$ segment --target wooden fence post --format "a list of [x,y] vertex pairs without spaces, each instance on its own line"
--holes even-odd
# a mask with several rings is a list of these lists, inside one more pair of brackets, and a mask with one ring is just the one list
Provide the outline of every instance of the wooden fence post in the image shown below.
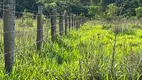
[[68,21],[69,25],[69,32],[71,29],[70,30],[71,26],[71,18],[69,14],[68,18],[69,16],[69,23]]
[[72,19],[72,31],[74,28],[74,18],[73,13],[71,17]]
[[84,18],[83,16],[82,19],[83,25],[85,23]]
[[77,17],[75,14],[75,28],[77,31],[77,25],[78,27],[77,22],[78,24],[77,20],[78,22]]
[[76,19],[76,28],[78,31],[79,25],[79,16],[77,16]]
[[74,25],[74,30],[76,26],[76,17],[75,19],[76,16],[74,14],[74,23],[73,21]]
[[84,25],[83,24],[83,18],[84,17],[80,16],[80,23],[81,25],[80,26]]
[[78,20],[79,24],[78,26],[80,26],[77,28],[80,28],[81,24],[81,19],[80,15]]
[[67,35],[68,27],[68,16],[66,12],[65,14],[65,35]]
[[4,51],[5,65],[6,74],[11,74],[14,62],[14,54],[15,40],[14,42],[15,36],[15,28],[14,30],[15,26],[15,20],[14,22],[15,18],[15,0],[6,0],[4,3],[4,8],[3,13],[4,13],[3,17],[3,21],[4,35]]
[[63,35],[64,27],[63,23],[64,19],[64,16],[61,12],[60,14],[59,19],[59,34],[62,35]]
[[53,43],[56,39],[56,10],[53,10],[52,14],[54,15],[51,15],[51,36]]
[[38,7],[38,11],[37,22],[37,41],[36,39],[37,43],[37,49],[40,50],[42,45],[43,39],[43,28],[42,15],[43,8],[40,4]]
[[75,16],[75,27],[77,31],[77,16]]
[[72,15],[70,15],[70,32],[72,29]]
[[76,16],[74,14],[74,29],[76,29]]

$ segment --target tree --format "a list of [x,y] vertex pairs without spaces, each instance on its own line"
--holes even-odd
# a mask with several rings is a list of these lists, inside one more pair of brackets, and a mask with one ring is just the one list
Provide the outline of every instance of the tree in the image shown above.
[[97,18],[99,18],[101,14],[101,10],[102,11],[100,6],[90,6],[88,14],[93,17],[93,16]]
[[26,9],[30,12],[36,13],[33,11],[37,11],[37,5],[35,0],[16,0],[16,11],[19,11],[20,12],[25,10]]
[[99,5],[101,2],[101,0],[92,0],[89,2],[93,5]]
[[80,4],[81,3],[84,5],[89,5],[90,1],[91,0],[80,0]]
[[108,18],[112,18],[112,19],[117,17],[117,16],[119,9],[116,5],[115,3],[111,3],[113,4],[109,4],[108,7],[107,11],[105,12],[107,12],[107,16]]

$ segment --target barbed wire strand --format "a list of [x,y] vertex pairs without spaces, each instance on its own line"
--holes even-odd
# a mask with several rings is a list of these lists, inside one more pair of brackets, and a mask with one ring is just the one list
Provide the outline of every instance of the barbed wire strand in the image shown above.
[[[13,67],[16,69],[19,67],[23,67],[35,61],[33,60],[31,61],[29,61],[21,65],[15,66]],[[37,42],[33,44],[33,45],[42,41],[45,41],[45,39],[42,40]],[[6,74],[5,77],[6,77],[10,74]],[[20,54],[24,57],[26,55]],[[59,35],[57,34],[53,35],[55,36]],[[15,59],[17,57],[16,55]],[[61,32],[62,33],[65,31]],[[50,37],[52,37],[51,35]],[[17,54],[18,54],[18,53],[17,52]],[[14,56],[15,56],[15,55],[14,54]],[[45,59],[45,58],[44,57],[44,59]],[[43,60],[42,59],[42,61],[43,61]]]
[[[7,53],[11,53],[12,52],[8,52],[4,54],[2,54],[0,55],[0,59],[3,58],[1,56],[4,55],[9,54]],[[14,49],[16,50],[12,51],[13,52],[17,51],[18,50],[20,49]],[[59,34],[55,34],[55,35],[49,37],[52,37],[57,35]],[[58,33],[61,33],[66,32],[64,31],[60,32]],[[57,25],[52,25],[52,27],[56,26]],[[38,43],[38,41],[34,43],[34,44]],[[38,29],[41,30],[43,29]],[[36,31],[38,31],[37,29]],[[13,30],[13,32],[14,32],[14,31]],[[39,40],[39,42],[40,42],[40,41]],[[22,49],[23,49],[23,48],[22,47]]]

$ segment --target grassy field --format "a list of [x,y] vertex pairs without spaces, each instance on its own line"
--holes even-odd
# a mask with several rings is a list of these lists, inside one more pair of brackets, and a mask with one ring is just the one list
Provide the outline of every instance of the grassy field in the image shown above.
[[[75,31],[75,30],[70,32],[67,36],[58,36],[57,41],[53,43],[50,38],[50,29],[45,23],[44,26],[44,41],[41,51],[37,51],[36,49],[36,45],[34,43],[36,39],[36,31],[33,30],[37,28],[35,27],[16,27],[16,37],[15,41],[16,45],[15,58],[15,62],[12,74],[10,76],[6,76],[4,73],[4,64],[3,57],[0,58],[0,79],[3,80],[113,80],[142,80],[142,26],[141,21],[125,20],[109,22],[97,21],[93,20],[95,21],[89,21],[82,26],[81,26],[79,30]],[[3,55],[3,46],[2,33],[0,36],[1,48],[0,56],[2,53]],[[35,22],[33,22],[34,26],[36,26]],[[0,26],[2,25],[1,23]]]

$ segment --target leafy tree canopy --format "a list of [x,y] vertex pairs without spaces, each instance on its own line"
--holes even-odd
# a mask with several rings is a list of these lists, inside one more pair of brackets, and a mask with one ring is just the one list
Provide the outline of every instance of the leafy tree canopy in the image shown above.
[[[44,7],[44,14],[46,15],[50,15],[54,9],[55,11],[56,9],[57,13],[60,13],[66,11],[69,13],[73,13],[77,15],[84,14],[86,16],[90,16],[92,17],[97,16],[104,14],[114,12],[116,11],[112,11],[113,10],[115,9],[110,10],[110,7],[108,6],[113,6],[114,8],[114,6],[109,4],[114,4],[115,6],[116,9],[116,6],[119,10],[117,11],[117,14],[120,14],[116,16],[128,17],[135,16],[139,14],[141,14],[138,8],[141,7],[142,7],[142,0],[16,0],[16,11],[21,12],[23,12],[26,8],[28,12],[31,12],[36,13],[38,9],[37,9],[39,4],[42,4]],[[0,4],[2,5],[4,0],[0,0]],[[0,10],[0,14],[2,14],[2,10]],[[112,12],[109,12],[107,11],[110,11]]]

